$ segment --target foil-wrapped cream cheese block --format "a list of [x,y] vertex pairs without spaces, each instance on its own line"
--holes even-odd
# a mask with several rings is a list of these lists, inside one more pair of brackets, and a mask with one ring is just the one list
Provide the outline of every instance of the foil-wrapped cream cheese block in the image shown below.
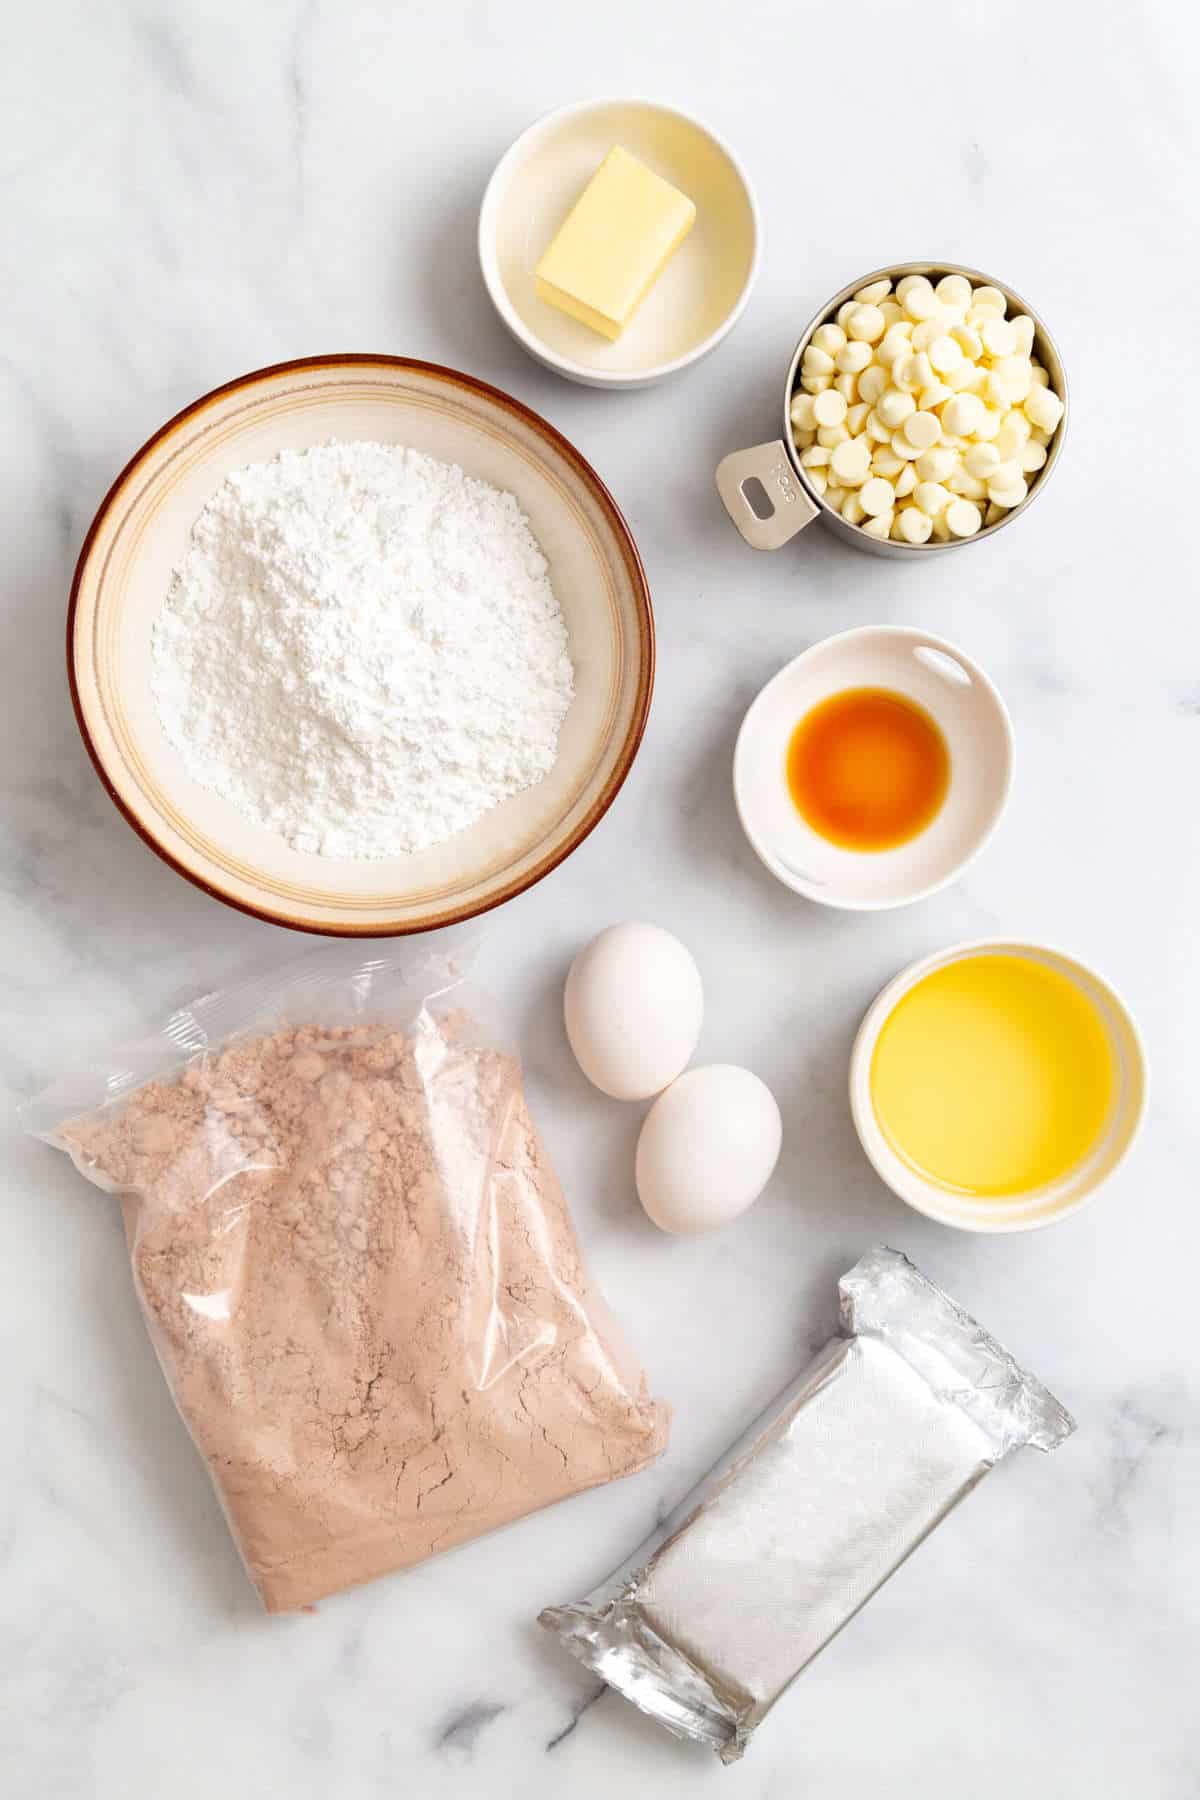
[[544,1610],[539,1619],[579,1659],[635,1704],[682,1737],[705,1743],[731,1763],[783,1691],[958,1501],[1005,1455],[1024,1444],[1051,1451],[1074,1429],[1074,1421],[1053,1396],[960,1307],[895,1250],[875,1248],[839,1284],[842,1329],[619,1570],[583,1601]]

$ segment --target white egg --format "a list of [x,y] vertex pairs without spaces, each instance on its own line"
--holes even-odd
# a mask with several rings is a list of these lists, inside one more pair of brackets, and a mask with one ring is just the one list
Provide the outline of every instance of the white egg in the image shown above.
[[698,1041],[703,1015],[703,992],[700,974],[690,953],[673,935],[651,923],[626,922],[604,929],[576,958],[568,974],[563,998],[566,1033],[582,1071],[595,1086],[616,1099],[637,1100],[659,1093],[686,1067]]
[[767,1086],[750,1071],[731,1065],[709,1065],[686,1072],[659,1097],[643,1122],[636,1153],[636,1187],[645,1212],[662,1230],[677,1234],[699,1233],[723,1225],[745,1211],[761,1193],[774,1169],[781,1149],[782,1131],[779,1107]]

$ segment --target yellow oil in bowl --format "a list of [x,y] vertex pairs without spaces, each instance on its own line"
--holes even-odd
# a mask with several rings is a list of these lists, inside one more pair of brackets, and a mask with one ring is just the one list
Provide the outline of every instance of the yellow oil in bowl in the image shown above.
[[1118,1090],[1118,1064],[1104,1019],[1091,998],[1064,973],[1035,957],[999,951],[964,955],[931,971],[904,993],[881,1027],[870,1064],[870,1096],[877,1121],[894,1153],[920,1176],[946,1190],[980,1198],[1012,1197],[1052,1185],[1077,1169],[1098,1145],[1112,1118]]

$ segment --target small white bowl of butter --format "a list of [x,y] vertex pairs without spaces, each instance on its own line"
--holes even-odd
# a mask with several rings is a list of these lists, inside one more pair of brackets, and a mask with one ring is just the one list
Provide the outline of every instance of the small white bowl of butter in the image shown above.
[[[706,125],[673,108],[642,100],[593,100],[562,107],[533,124],[506,152],[488,184],[481,208],[478,237],[481,271],[491,299],[508,330],[537,360],[571,380],[596,387],[631,389],[650,386],[702,359],[726,336],[743,312],[757,274],[761,236],[757,209],[747,175],[730,149]],[[536,272],[561,227],[612,150],[624,152],[696,207],[694,220],[614,339],[541,296]],[[620,274],[603,266],[620,233],[601,230],[593,249],[601,277]],[[602,207],[593,216],[602,223]]]

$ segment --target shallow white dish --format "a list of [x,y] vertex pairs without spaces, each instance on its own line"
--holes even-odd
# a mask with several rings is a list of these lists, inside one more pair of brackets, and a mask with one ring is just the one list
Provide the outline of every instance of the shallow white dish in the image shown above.
[[[734,798],[746,836],[765,866],[792,890],[825,906],[858,911],[884,910],[922,899],[953,881],[980,851],[997,824],[1010,790],[1013,755],[1012,726],[1003,700],[983,671],[951,643],[915,628],[867,626],[821,640],[784,667],[759,693],[744,718],[734,755]],[[926,709],[945,735],[951,763],[949,789],[939,813],[918,836],[891,851],[864,852],[844,849],[823,838],[806,823],[791,800],[786,777],[786,751],[795,726],[814,706],[835,693],[860,686],[895,690]]]
[[[907,967],[882,990],[865,1014],[852,1050],[849,1079],[851,1111],[858,1136],[877,1173],[896,1194],[917,1211],[944,1224],[979,1233],[1008,1233],[1051,1225],[1078,1210],[1125,1157],[1134,1142],[1144,1113],[1147,1085],[1146,1059],[1139,1034],[1128,1009],[1107,982],[1077,959],[1045,946],[1006,940],[984,940],[960,944],[935,953]],[[950,1191],[925,1179],[894,1151],[878,1123],[870,1093],[871,1062],[882,1027],[905,993],[932,971],[969,956],[1000,953],[1038,959],[1068,978],[1093,1002],[1105,1026],[1117,1065],[1117,1094],[1107,1128],[1088,1158],[1060,1181],[1010,1198],[978,1198]]]
[[[505,152],[486,189],[479,218],[478,243],[482,276],[499,315],[512,334],[537,360],[568,378],[587,385],[627,389],[649,386],[705,357],[733,327],[746,305],[759,266],[759,218],[748,178],[731,150],[701,122],[672,108],[644,100],[596,100],[567,105],[536,122]],[[612,343],[536,296],[534,269],[570,209],[608,151],[618,143],[691,198],[698,208],[695,224],[620,337]]]

